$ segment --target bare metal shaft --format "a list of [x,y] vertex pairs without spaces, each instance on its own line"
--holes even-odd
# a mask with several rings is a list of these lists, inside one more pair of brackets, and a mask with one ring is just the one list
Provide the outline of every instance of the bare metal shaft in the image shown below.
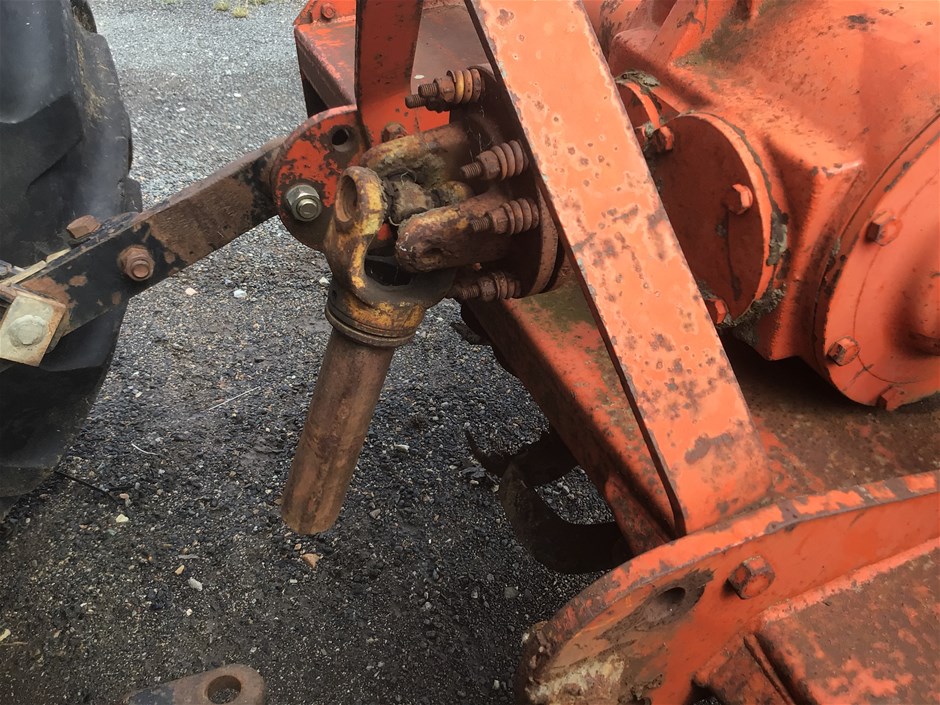
[[307,419],[300,439],[283,496],[282,516],[286,524],[296,532],[304,534],[318,533],[331,527],[339,513],[394,353],[394,348],[371,347],[354,341],[335,330],[330,337],[311,401]]

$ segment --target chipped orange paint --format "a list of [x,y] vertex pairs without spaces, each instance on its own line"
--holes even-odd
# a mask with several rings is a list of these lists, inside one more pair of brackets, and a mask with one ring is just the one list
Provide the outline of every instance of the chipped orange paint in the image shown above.
[[[579,273],[582,284],[669,497],[679,532],[692,532],[762,500],[771,486],[767,461],[754,426],[700,294],[673,233],[583,8],[578,2],[519,3],[506,7],[496,0],[474,0],[470,4],[501,80],[514,104],[553,213]],[[564,55],[567,64],[578,67],[578,82],[558,81],[549,69],[548,57]]]
[[[723,527],[709,528],[638,556],[597,581],[529,637],[519,684],[530,702],[613,704],[622,693],[640,687],[653,703],[691,703],[695,678],[707,680],[702,674],[712,657],[750,628],[771,608],[794,610],[805,604],[819,602],[839,589],[841,579],[864,583],[908,560],[937,549],[940,524],[937,472],[933,472],[861,487],[783,501],[741,516]],[[774,570],[776,578],[761,594],[742,601],[725,583],[740,562],[756,554],[763,555]],[[587,663],[613,665],[610,675],[584,680],[582,667]],[[652,613],[661,617],[657,624],[638,619]]]
[[[678,139],[675,151],[651,157],[652,170],[695,277],[709,286],[744,298],[727,302],[734,319],[724,322],[769,360],[799,355],[851,400],[890,409],[940,392],[940,286],[934,274],[938,267],[940,168],[937,143],[940,96],[940,3],[869,0],[844,2],[673,0],[587,1],[588,9],[612,73],[634,88],[622,92],[635,114],[648,113],[647,132],[661,123],[675,130],[707,112],[738,135],[725,143],[741,142],[760,167],[761,178],[751,184],[758,202],[770,202],[771,235],[769,257],[746,256],[761,243],[756,232],[740,232],[757,214],[720,219],[721,206],[709,192],[735,182],[734,165],[714,150],[702,160],[702,140]],[[861,354],[844,366],[827,357],[831,344],[848,335],[859,341]],[[887,219],[891,238],[881,246],[868,240],[865,233],[880,219]],[[735,277],[746,283],[758,276],[762,287],[735,287]],[[658,110],[642,109],[631,96],[638,93]],[[710,240],[718,230],[717,247],[685,246]],[[733,277],[709,277],[726,265]],[[734,247],[735,230],[747,236]],[[754,303],[747,301],[750,291],[760,296]]]

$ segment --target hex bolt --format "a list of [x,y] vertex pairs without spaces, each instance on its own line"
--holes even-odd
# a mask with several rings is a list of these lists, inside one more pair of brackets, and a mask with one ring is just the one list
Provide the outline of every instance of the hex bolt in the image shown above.
[[721,297],[709,296],[704,299],[706,308],[712,320],[715,325],[720,325],[726,322],[729,316],[729,310],[727,304]]
[[856,359],[859,353],[859,346],[856,340],[850,336],[846,336],[839,339],[832,344],[827,351],[827,356],[830,361],[839,366],[844,366]]
[[673,131],[665,125],[658,128],[653,132],[651,141],[656,152],[663,153],[668,152],[673,150],[675,145],[675,137]]
[[138,245],[134,245],[124,249],[119,256],[119,262],[121,269],[125,276],[134,281],[140,282],[148,280],[153,274],[155,265],[154,261],[150,253],[145,247]]
[[753,205],[754,197],[752,190],[748,186],[738,183],[731,185],[725,199],[725,205],[729,211],[737,215],[741,215],[748,211]]
[[746,559],[736,567],[727,580],[730,586],[741,599],[749,599],[760,595],[771,585],[775,578],[775,574],[769,562],[760,554]]
[[321,18],[327,21],[334,19],[336,15],[336,9],[332,3],[325,3],[321,6],[320,13]]
[[483,91],[483,79],[478,69],[473,68],[448,71],[445,76],[419,85],[416,93],[405,97],[405,106],[411,109],[422,107],[437,110],[443,110],[478,101]]
[[74,220],[67,225],[66,229],[72,237],[76,239],[83,238],[95,231],[100,227],[100,223],[93,215],[84,215]]
[[312,184],[302,182],[291,186],[285,194],[284,199],[295,219],[302,222],[310,222],[319,217],[323,210],[322,201],[316,188]]
[[519,175],[528,168],[529,162],[520,142],[515,139],[507,142],[498,144],[493,147],[478,154],[474,161],[461,167],[461,175],[464,180],[479,178],[502,181]]
[[539,205],[531,198],[522,198],[508,201],[489,211],[481,217],[475,218],[470,223],[473,233],[492,232],[498,235],[513,235],[533,229],[540,223]]
[[898,386],[891,386],[880,395],[877,401],[877,406],[882,409],[888,411],[893,411],[900,407],[905,401],[905,392],[903,388]]
[[447,295],[459,301],[465,301],[476,299],[486,302],[501,299],[518,298],[522,290],[521,282],[511,274],[500,271],[494,271],[481,274],[475,281],[455,283]]
[[888,212],[881,212],[876,214],[867,227],[865,232],[865,236],[867,240],[881,246],[884,246],[895,240],[900,233],[900,225],[896,219]]
[[407,136],[407,130],[400,122],[389,122],[383,129],[381,135],[382,142],[387,142]]
[[25,315],[20,317],[11,324],[9,331],[9,337],[14,344],[21,347],[29,347],[35,345],[44,339],[47,327],[46,322],[41,318],[35,315]]

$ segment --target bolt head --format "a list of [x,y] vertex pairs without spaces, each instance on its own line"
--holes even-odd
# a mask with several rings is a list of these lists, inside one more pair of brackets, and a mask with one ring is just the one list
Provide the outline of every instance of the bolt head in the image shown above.
[[9,333],[10,339],[15,345],[22,347],[29,347],[35,345],[43,340],[46,334],[47,326],[46,322],[38,316],[34,315],[23,315],[11,324]]
[[321,198],[315,187],[306,183],[299,183],[291,187],[286,193],[284,199],[290,210],[293,217],[298,221],[307,222],[315,220],[322,212],[323,208]]
[[381,138],[384,143],[392,140],[401,138],[406,136],[407,132],[404,126],[398,122],[390,122],[382,129]]
[[763,556],[757,555],[748,558],[736,567],[729,577],[727,582],[730,586],[741,599],[749,599],[757,596],[762,593],[771,585],[775,578],[775,574],[771,566]]
[[894,411],[905,403],[906,394],[903,388],[898,386],[892,386],[883,392],[878,398],[877,403],[878,407],[887,411]]
[[900,233],[900,223],[890,214],[886,212],[881,212],[876,215],[868,225],[865,232],[865,239],[881,246],[885,246],[897,238]]
[[729,315],[729,310],[726,303],[723,299],[716,297],[707,297],[705,300],[705,306],[712,320],[715,325],[720,325],[728,321]]
[[856,340],[852,337],[846,336],[835,341],[829,348],[827,352],[827,356],[831,361],[837,365],[842,366],[846,365],[856,359],[859,353],[859,346]]
[[328,21],[333,19],[336,15],[336,9],[332,3],[324,3],[321,7],[320,12],[321,18]]
[[675,137],[673,132],[668,126],[661,126],[653,132],[652,138],[652,142],[655,150],[660,153],[668,152],[674,149],[675,143]]
[[754,199],[753,193],[748,186],[741,184],[734,184],[730,187],[725,199],[725,205],[729,211],[737,215],[742,215],[752,207]]
[[93,215],[84,215],[72,221],[66,228],[70,235],[74,238],[82,238],[97,230],[100,226],[99,222]]

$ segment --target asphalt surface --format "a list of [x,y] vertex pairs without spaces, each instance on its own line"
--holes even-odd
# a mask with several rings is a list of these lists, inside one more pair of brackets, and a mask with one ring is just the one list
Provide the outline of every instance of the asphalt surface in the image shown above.
[[[525,627],[550,615],[588,583],[586,578],[563,578],[539,566],[515,543],[490,482],[472,461],[463,435],[467,429],[487,448],[513,448],[535,438],[544,422],[520,385],[496,365],[488,348],[467,346],[450,327],[460,316],[448,301],[431,311],[414,342],[397,353],[340,520],[333,529],[314,539],[294,535],[280,523],[278,501],[329,331],[323,315],[328,271],[322,257],[294,241],[277,223],[269,223],[131,302],[113,366],[84,429],[58,469],[108,491],[110,496],[57,475],[15,507],[0,534],[0,636],[0,696],[0,703],[110,703],[127,691],[237,661],[258,669],[268,682],[270,705],[354,703],[501,703],[511,701],[509,687]],[[252,9],[246,20],[212,10],[210,0],[99,0],[93,4],[99,28],[111,44],[134,129],[136,167],[147,206],[274,137],[288,132],[305,117],[290,26],[300,3],[276,2]],[[572,518],[584,518],[602,511],[585,495],[585,482],[576,478],[549,491],[549,499]],[[314,569],[300,557],[307,552],[321,556]]]

